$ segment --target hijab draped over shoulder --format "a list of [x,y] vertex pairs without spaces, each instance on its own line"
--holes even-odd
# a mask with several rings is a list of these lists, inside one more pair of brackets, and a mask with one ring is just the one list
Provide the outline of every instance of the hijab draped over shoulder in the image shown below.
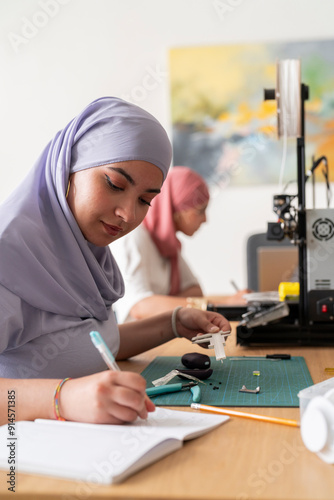
[[162,256],[170,259],[171,265],[171,284],[170,295],[176,295],[180,290],[180,277],[178,265],[178,255],[181,248],[181,244],[176,235],[174,220],[174,214],[190,208],[198,208],[205,204],[209,201],[209,192],[206,184],[203,178],[189,167],[179,166],[175,166],[171,170],[161,190],[161,194],[153,200],[152,205],[143,222],[156,246]]
[[0,284],[35,308],[58,315],[85,318],[95,318],[101,321],[107,320],[109,307],[124,294],[123,280],[117,265],[108,247],[96,247],[85,240],[67,204],[66,195],[70,173],[111,163],[133,160],[140,160],[152,163],[161,169],[165,179],[171,161],[171,146],[165,130],[153,116],[141,108],[117,98],[105,97],[96,100],[89,105],[62,130],[58,132],[52,141],[48,144],[27,176],[3,204],[0,209]]

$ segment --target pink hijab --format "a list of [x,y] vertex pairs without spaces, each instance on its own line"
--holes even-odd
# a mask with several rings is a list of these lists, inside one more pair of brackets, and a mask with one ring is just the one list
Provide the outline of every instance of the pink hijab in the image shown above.
[[191,208],[195,208],[201,206],[209,201],[209,192],[206,183],[202,177],[190,168],[182,166],[176,166],[170,169],[161,191],[161,194],[154,199],[151,207],[143,222],[160,253],[163,257],[171,259],[171,282],[170,295],[176,295],[180,290],[180,276],[178,262],[178,254],[181,248],[181,243],[177,238],[174,223],[173,214]]

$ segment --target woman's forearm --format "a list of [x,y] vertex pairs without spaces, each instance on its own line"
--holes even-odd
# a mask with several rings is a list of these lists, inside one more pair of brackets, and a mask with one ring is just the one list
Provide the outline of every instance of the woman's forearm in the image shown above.
[[180,297],[203,297],[203,292],[200,286],[198,285],[194,285],[190,287],[189,287],[186,289],[181,291],[178,295]]
[[177,306],[187,307],[187,297],[201,297],[203,296],[201,288],[197,284],[182,291],[178,296],[160,295],[152,295],[141,300],[132,307],[130,313],[133,318],[138,319],[148,318],[154,314],[158,314],[173,310]]
[[[154,405],[147,397],[145,391],[146,384],[144,379],[136,373],[114,371],[106,369],[105,371],[79,378],[69,379],[62,387],[61,391],[58,395],[58,418],[74,421],[107,424],[119,424],[135,420],[138,416],[145,419],[150,411],[154,411]],[[20,420],[35,420],[36,418],[55,419],[54,406],[54,396],[55,390],[59,385],[60,379],[27,379],[23,380],[11,379],[0,379],[0,425],[11,425]]]
[[54,418],[53,401],[54,392],[59,380],[53,379],[0,379],[0,424],[2,425],[20,420],[33,420],[36,418],[41,418],[50,419]]
[[154,315],[168,312],[172,311],[175,307],[179,306],[186,307],[187,303],[186,298],[182,297],[159,295],[152,295],[141,300],[132,307],[130,313],[132,317],[138,320],[141,319],[148,318]]
[[[211,311],[205,311],[195,308],[181,308],[176,311],[174,318],[172,311],[139,321],[132,321],[119,326],[120,334],[120,347],[117,358],[118,360],[126,359],[165,343],[175,338],[175,333],[179,336],[191,340],[195,335],[203,333],[216,333],[220,330],[226,331],[230,329],[230,325],[227,319],[218,313]],[[174,325],[172,327],[172,317]]]
[[171,321],[172,313],[173,312],[169,311],[164,313],[147,318],[140,321],[130,322],[119,325],[120,335],[120,348],[117,356],[117,360],[126,359],[153,348],[167,342],[175,337],[172,330],[172,325]]

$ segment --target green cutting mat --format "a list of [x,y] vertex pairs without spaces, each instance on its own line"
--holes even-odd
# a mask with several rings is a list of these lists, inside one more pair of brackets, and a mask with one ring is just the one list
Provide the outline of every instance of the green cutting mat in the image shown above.
[[[288,360],[269,360],[265,358],[253,360],[233,360],[227,357],[222,363],[211,356],[211,366],[213,373],[210,378],[205,380],[205,385],[200,382],[201,394],[201,403],[215,406],[252,407],[256,406],[265,407],[299,407],[298,392],[303,389],[313,384],[308,368],[303,357],[296,356]],[[165,375],[175,368],[184,368],[179,357],[156,357],[141,374],[147,380],[147,387],[153,387],[152,381]],[[192,402],[192,394],[189,390],[174,393],[159,395],[152,398],[156,405],[171,406],[189,406]],[[249,390],[260,386],[260,393],[256,394],[238,392],[244,384]],[[177,383],[181,381],[180,377],[175,377],[168,384]],[[253,371],[260,371],[260,376],[253,375]]]

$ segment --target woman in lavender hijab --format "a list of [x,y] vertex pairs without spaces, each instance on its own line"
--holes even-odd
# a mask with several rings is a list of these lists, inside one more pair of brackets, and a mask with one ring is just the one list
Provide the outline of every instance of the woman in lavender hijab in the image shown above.
[[54,418],[101,423],[132,422],[136,417],[146,418],[148,412],[154,411],[154,405],[145,395],[145,381],[138,373],[109,371],[90,339],[90,331],[98,330],[117,360],[126,359],[175,338],[175,334],[189,339],[198,333],[207,333],[230,328],[227,320],[219,314],[180,307],[174,314],[168,312],[134,323],[117,325],[112,306],[124,293],[123,279],[109,248],[111,243],[136,228],[142,221],[154,197],[159,193],[171,162],[171,146],[165,131],[158,121],[143,109],[117,98],[105,97],[92,102],[49,143],[28,175],[0,207],[0,424],[7,421],[7,391],[16,390],[16,419]]

